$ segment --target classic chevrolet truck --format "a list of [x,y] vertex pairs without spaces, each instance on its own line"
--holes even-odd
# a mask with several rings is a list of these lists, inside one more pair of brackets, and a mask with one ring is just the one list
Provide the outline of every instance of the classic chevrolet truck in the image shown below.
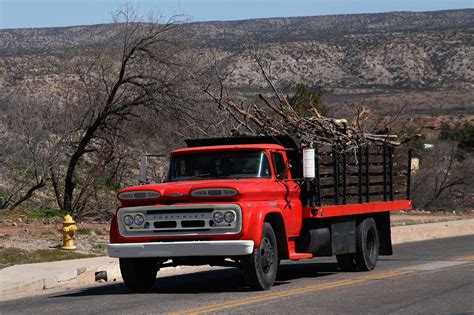
[[280,262],[285,259],[296,260],[335,255],[342,270],[367,271],[375,268],[379,255],[392,255],[390,211],[410,209],[410,151],[385,145],[360,147],[349,152],[328,145],[302,149],[294,137],[284,136],[198,139],[186,140],[188,147],[171,152],[168,176],[164,182],[129,187],[118,192],[117,197],[121,203],[111,223],[110,242],[107,248],[109,256],[119,258],[123,280],[131,291],[146,291],[153,287],[159,269],[167,266],[204,264],[240,267],[247,283],[252,290],[266,290],[271,288],[275,280]]

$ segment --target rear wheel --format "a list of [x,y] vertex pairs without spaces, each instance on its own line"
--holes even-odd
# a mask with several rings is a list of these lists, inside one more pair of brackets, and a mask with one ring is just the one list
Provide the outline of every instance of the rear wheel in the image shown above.
[[337,255],[336,256],[339,267],[344,271],[369,271],[374,269],[377,263],[379,250],[379,243],[377,230],[375,222],[372,218],[366,218],[357,225],[356,238],[356,253],[352,253]]
[[267,290],[271,288],[276,278],[278,267],[278,261],[279,263],[277,241],[271,223],[265,222],[263,226],[261,239],[259,247],[250,255],[244,256],[242,260],[242,267],[245,280],[252,290]]
[[156,279],[156,275],[159,269],[158,259],[154,258],[122,258],[119,260],[120,264],[120,268],[123,280],[129,290],[133,292],[145,292],[151,290],[153,286]]
[[366,218],[358,224],[357,229],[356,236],[356,246],[357,250],[354,256],[356,265],[358,270],[363,271],[369,271],[374,269],[377,263],[379,251],[379,242],[377,228],[375,222],[373,218]]

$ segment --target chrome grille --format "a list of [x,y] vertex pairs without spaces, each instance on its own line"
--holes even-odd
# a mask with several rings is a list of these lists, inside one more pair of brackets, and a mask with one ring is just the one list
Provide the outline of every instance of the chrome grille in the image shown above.
[[[241,210],[239,206],[234,204],[207,204],[205,205],[181,205],[159,206],[130,207],[119,209],[117,213],[120,234],[124,236],[149,236],[200,235],[235,234],[241,231]],[[223,212],[233,210],[236,214],[236,220],[231,223],[227,223],[219,225],[214,223],[212,216],[215,211],[219,211]],[[138,213],[143,214],[145,218],[145,223],[141,226],[134,226],[128,227],[123,222],[123,216],[129,214],[133,216]]]

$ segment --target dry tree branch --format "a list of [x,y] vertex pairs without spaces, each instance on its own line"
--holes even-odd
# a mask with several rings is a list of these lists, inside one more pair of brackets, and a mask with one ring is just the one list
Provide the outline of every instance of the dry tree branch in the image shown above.
[[368,133],[363,130],[361,123],[370,113],[367,109],[359,109],[356,116],[349,125],[346,119],[335,119],[322,116],[315,107],[310,109],[311,116],[303,117],[298,113],[292,105],[289,96],[278,89],[267,69],[268,64],[264,60],[262,55],[255,45],[247,44],[246,49],[255,62],[257,70],[273,93],[272,98],[266,97],[259,92],[258,97],[265,106],[260,106],[256,103],[250,103],[247,110],[237,105],[237,102],[224,95],[226,91],[224,83],[230,74],[223,76],[216,71],[215,75],[218,81],[217,92],[210,91],[212,84],[207,83],[202,90],[218,104],[219,108],[225,110],[240,126],[255,135],[279,135],[283,134],[296,136],[302,145],[310,147],[316,144],[325,144],[336,145],[339,151],[348,151],[372,143],[394,145],[399,145],[396,135],[380,135]]

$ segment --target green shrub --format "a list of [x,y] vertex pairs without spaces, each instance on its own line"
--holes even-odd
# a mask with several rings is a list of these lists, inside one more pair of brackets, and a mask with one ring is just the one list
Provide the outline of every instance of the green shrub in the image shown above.
[[452,140],[458,142],[458,157],[462,159],[466,158],[466,154],[470,154],[474,153],[474,124],[467,122],[463,124],[459,124],[452,128],[446,124],[442,124],[439,136],[439,140]]
[[327,108],[321,104],[321,98],[323,94],[323,90],[315,90],[308,86],[304,84],[297,84],[293,97],[291,97],[290,102],[291,106],[297,111],[299,115],[304,116],[302,117],[311,115],[311,109],[316,108],[321,115],[325,116],[327,112]]
[[56,217],[63,217],[65,213],[59,210],[41,209],[37,211],[26,212],[26,213],[27,218],[34,220],[38,220],[51,218]]

